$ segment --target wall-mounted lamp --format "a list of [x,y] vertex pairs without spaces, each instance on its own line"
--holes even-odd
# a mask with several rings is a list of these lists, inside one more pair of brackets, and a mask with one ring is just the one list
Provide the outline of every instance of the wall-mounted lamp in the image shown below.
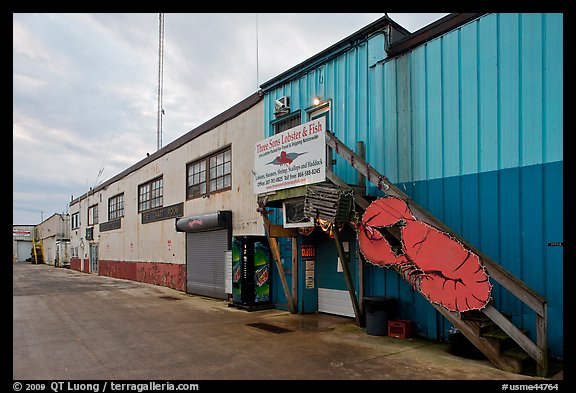
[[319,96],[317,96],[313,98],[313,105],[316,106],[320,104],[321,100]]

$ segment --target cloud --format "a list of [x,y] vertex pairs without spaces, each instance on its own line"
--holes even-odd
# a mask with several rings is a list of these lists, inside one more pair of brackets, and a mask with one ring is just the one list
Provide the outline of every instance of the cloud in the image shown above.
[[[158,81],[158,14],[149,13],[39,14],[16,14],[13,19],[13,223],[39,223],[39,211],[61,212],[72,195],[79,196],[97,183],[106,180],[139,161],[156,149]],[[380,18],[384,14],[257,14],[253,13],[191,14],[167,13],[165,17],[165,34],[162,141],[165,145],[229,108],[256,91],[260,85]],[[395,14],[407,20],[415,16]]]

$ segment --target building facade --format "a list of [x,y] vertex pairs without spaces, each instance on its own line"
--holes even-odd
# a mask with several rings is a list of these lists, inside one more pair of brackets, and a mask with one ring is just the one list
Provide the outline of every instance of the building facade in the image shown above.
[[[71,268],[80,271],[162,285],[188,293],[233,300],[234,304],[251,305],[262,303],[300,313],[322,312],[358,318],[365,306],[365,297],[382,296],[394,299],[394,316],[412,322],[414,334],[433,340],[447,340],[455,321],[395,270],[369,262],[358,239],[361,217],[368,203],[399,194],[439,224],[434,236],[460,240],[490,264],[490,312],[506,314],[515,326],[529,328],[528,336],[556,357],[563,357],[563,14],[482,14],[452,14],[412,34],[385,16],[293,68],[260,85],[262,90],[70,202]],[[305,211],[313,185],[342,181],[352,202],[348,225],[330,225]],[[326,133],[326,154],[308,160],[317,148],[279,151],[276,144],[287,142],[298,148],[314,141],[307,131]],[[312,166],[326,167],[317,182]],[[543,312],[546,329],[532,329],[540,324]],[[390,248],[406,249],[402,239]],[[276,178],[286,187],[271,187]],[[525,288],[529,295],[518,295],[518,287]],[[345,156],[346,148],[358,154]],[[396,194],[386,193],[393,186]],[[261,172],[263,166],[274,171]]]
[[32,239],[34,231],[34,225],[13,225],[13,260],[16,262],[20,262],[28,260],[31,258],[32,246]]
[[66,213],[56,213],[34,227],[35,239],[36,243],[41,244],[41,250],[43,254],[43,263],[57,267],[69,267],[70,263],[70,216]]
[[[341,143],[358,152],[360,143],[365,161],[410,198],[451,229],[451,233],[464,239],[547,300],[547,341],[551,356],[563,356],[563,64],[563,14],[496,14],[453,14],[408,36],[386,16],[315,56],[262,85],[266,137],[324,116],[326,127]],[[296,282],[294,299],[298,312],[325,312],[353,316],[354,310],[334,240],[318,226],[297,237],[297,248],[290,239],[280,239],[279,244],[287,282]],[[395,271],[366,263],[359,252],[357,233],[347,226],[340,235],[350,256],[349,269],[358,302],[365,296],[387,296],[396,300],[398,317],[412,321],[416,332],[425,338],[446,340],[453,325]],[[509,315],[515,325],[529,327],[531,339],[536,340],[536,313],[491,277],[494,307]],[[347,183],[365,187],[365,196],[373,199],[385,195],[374,180],[358,179],[358,170],[332,149],[328,162],[336,175]],[[278,224],[283,224],[283,206],[279,200],[303,203],[306,191],[293,191],[283,196],[267,195],[268,207],[275,211],[271,219]],[[289,301],[277,276],[274,282],[274,305],[287,310]],[[289,110],[277,111],[282,102],[289,103]],[[290,274],[298,271],[296,280]]]
[[232,249],[232,236],[261,236],[264,232],[252,188],[252,155],[246,153],[263,134],[263,103],[259,93],[254,93],[236,105],[179,138],[78,198],[70,202],[71,225],[72,269],[102,275],[156,284],[191,293],[226,299],[232,292],[225,287],[225,257]]

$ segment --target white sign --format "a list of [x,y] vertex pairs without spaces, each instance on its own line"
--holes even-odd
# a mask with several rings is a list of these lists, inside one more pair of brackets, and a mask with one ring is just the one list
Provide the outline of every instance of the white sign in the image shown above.
[[256,194],[263,193],[325,181],[326,175],[326,169],[325,116],[290,129],[256,143],[255,150],[254,175],[255,175],[254,190]]

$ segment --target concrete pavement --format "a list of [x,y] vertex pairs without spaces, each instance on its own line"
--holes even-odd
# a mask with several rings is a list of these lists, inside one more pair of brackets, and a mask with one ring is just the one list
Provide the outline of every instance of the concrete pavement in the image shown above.
[[487,360],[473,360],[452,355],[447,344],[412,338],[404,340],[385,336],[371,336],[355,325],[353,319],[325,314],[297,315],[274,309],[250,312],[229,306],[226,302],[187,294],[160,286],[94,275],[43,265],[17,263],[13,265],[13,380],[385,380],[502,380],[549,381],[551,380],[504,372],[496,368]]

